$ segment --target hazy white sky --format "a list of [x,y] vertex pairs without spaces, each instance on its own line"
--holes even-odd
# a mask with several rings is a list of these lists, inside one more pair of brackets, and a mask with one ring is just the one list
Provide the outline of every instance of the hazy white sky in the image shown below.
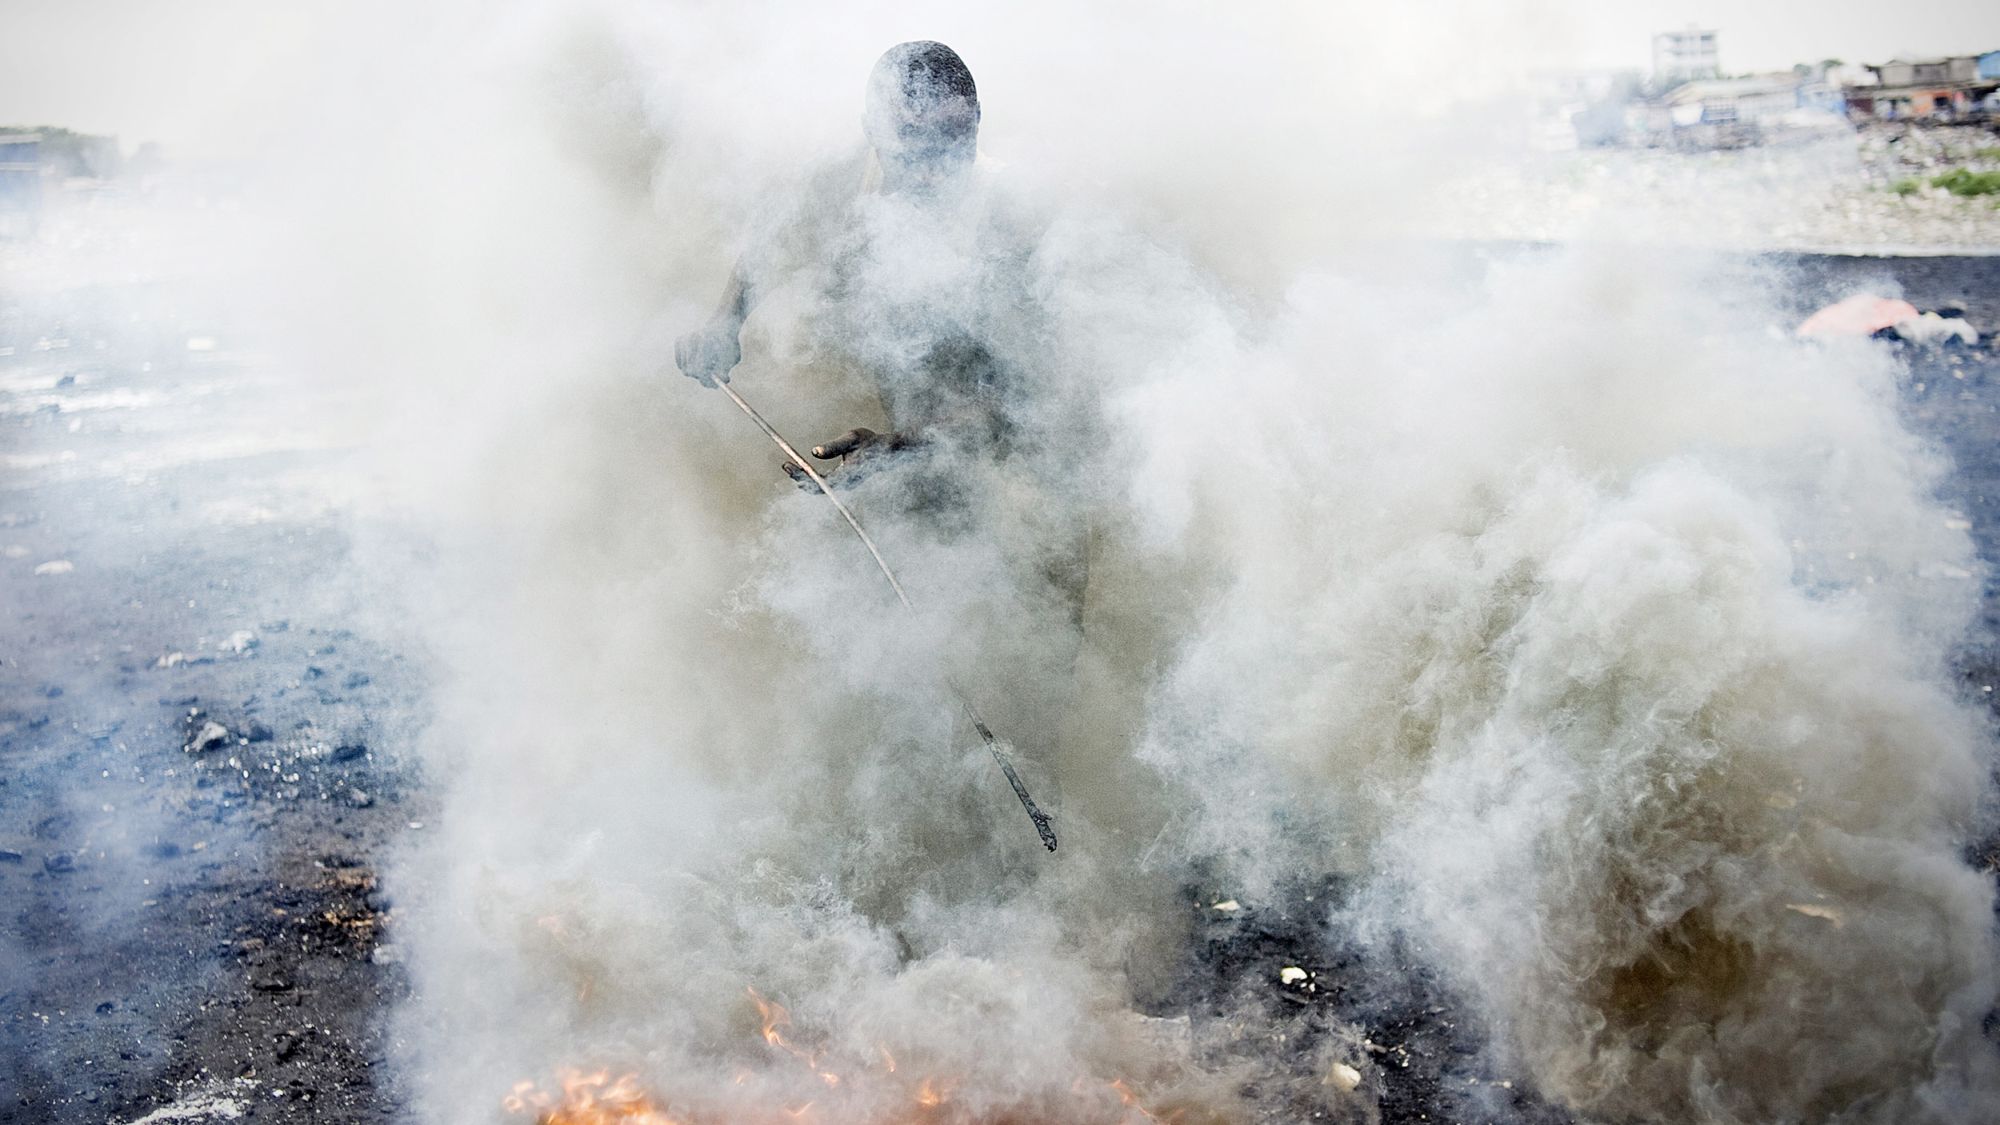
[[[357,46],[407,35],[416,22],[448,44],[475,35],[486,8],[454,0],[381,6],[313,0],[279,4],[258,0],[5,0],[8,34],[0,37],[0,124],[39,124],[118,134],[128,147],[151,138],[182,147],[213,146],[218,136],[240,137],[279,126],[287,96],[337,96],[368,64],[351,56]],[[1476,69],[1648,66],[1651,34],[1693,23],[1719,29],[1724,70],[1776,69],[1829,57],[1873,63],[1900,56],[1977,53],[2000,48],[2000,2],[1955,0],[1910,7],[1865,0],[1465,0],[1464,10],[1481,35],[1458,35],[1434,64],[1461,69],[1464,51],[1486,52]],[[1270,4],[1272,20],[1297,17],[1306,34],[1406,38],[1423,21],[1382,19],[1379,5],[1296,1]],[[913,38],[971,4],[932,1],[908,5]],[[1176,4],[1109,3],[1131,7],[1130,24],[1140,34],[1151,21],[1176,18]],[[1418,43],[1383,44],[1397,67],[1427,64]],[[773,35],[811,35],[809,28],[775,27]],[[894,9],[895,0],[862,6]]]
[[1904,6],[1869,0],[1578,0],[1549,0],[1528,10],[1545,10],[1552,25],[1571,27],[1566,48],[1579,65],[1648,66],[1651,34],[1693,24],[1719,29],[1723,67],[1732,72],[1786,68],[1795,63],[1834,57],[1853,63],[1876,63],[1899,57],[1982,53],[2000,48],[2000,4],[1987,0],[1946,0],[1942,3]]

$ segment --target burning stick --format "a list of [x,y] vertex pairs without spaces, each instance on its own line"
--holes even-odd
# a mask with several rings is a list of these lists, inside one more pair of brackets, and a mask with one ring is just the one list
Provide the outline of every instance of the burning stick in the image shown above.
[[[835,507],[866,548],[904,608],[914,614],[915,608],[876,546],[855,517],[826,481],[793,446],[726,382],[717,380],[714,384],[764,432],[812,481]],[[1050,825],[1050,817],[1039,809],[1014,767],[1008,755],[965,691],[948,675],[946,683],[985,744],[1033,823],[1043,845],[1050,851],[1056,851],[1058,841]]]

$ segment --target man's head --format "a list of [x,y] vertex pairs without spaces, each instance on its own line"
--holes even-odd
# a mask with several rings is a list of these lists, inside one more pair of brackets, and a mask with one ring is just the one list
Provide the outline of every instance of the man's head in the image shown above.
[[934,180],[970,165],[975,157],[980,110],[974,79],[962,59],[950,48],[934,41],[913,41],[894,46],[877,61],[868,81],[864,129],[887,174],[897,179]]

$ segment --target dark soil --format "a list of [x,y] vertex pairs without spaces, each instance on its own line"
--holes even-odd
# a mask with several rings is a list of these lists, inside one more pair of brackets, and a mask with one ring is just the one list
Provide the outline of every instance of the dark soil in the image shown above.
[[[0,491],[0,581],[6,592],[0,721],[0,1122],[124,1122],[208,1096],[235,1100],[247,1120],[377,1123],[395,1115],[382,1017],[405,986],[393,952],[394,914],[372,870],[400,834],[420,830],[424,801],[399,757],[422,687],[398,654],[344,626],[353,608],[346,535],[329,517],[216,519],[212,513],[283,504],[278,481],[315,458],[295,451],[173,464],[174,450],[257,423],[257,381],[235,363],[188,353],[180,333],[163,343],[75,312],[64,322],[10,326],[0,377],[47,375],[78,395],[190,386],[226,387],[226,394],[169,398],[127,426],[47,408],[0,417],[9,456],[75,455],[48,468],[12,474]],[[0,408],[32,395],[0,392]],[[162,460],[160,470],[120,468]]]

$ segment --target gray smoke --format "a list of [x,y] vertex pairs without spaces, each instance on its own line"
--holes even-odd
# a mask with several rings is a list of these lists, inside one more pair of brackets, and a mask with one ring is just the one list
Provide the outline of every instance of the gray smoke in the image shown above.
[[[1182,970],[1184,887],[1220,882],[1251,903],[1329,876],[1360,886],[1342,921],[1418,950],[1493,1026],[1495,1059],[1586,1114],[1649,1120],[1979,1120],[1999,1083],[1980,1025],[1994,1000],[1991,885],[1960,862],[1991,768],[1991,736],[1943,668],[1978,604],[1977,560],[1932,497],[1945,465],[1897,423],[1894,365],[1872,346],[1807,349],[1770,330],[1777,278],[1610,237],[1458,272],[1367,234],[1422,225],[1422,183],[1465,153],[1448,121],[1366,126],[1393,78],[1492,39],[1493,26],[1421,9],[1328,38],[1318,16],[1162,17],[1151,8],[944,13],[913,24],[887,5],[841,15],[602,4],[583,16],[522,6],[474,34],[435,15],[360,54],[368,74],[316,114],[271,191],[312,222],[278,223],[270,242],[286,328],[315,372],[373,398],[382,438],[366,501],[422,547],[383,615],[420,624],[440,672],[427,751],[445,811],[401,866],[399,903],[419,993],[402,1017],[424,1120],[491,1121],[514,1082],[608,1065],[693,1116],[765,1115],[811,1103],[823,1120],[892,1120],[934,1097],[962,1120],[1119,1120],[1124,1082],[1154,1111],[1244,1120],[1246,1080],[1324,1062],[1228,1048],[1226,1020],[1204,1029],[1139,1013]],[[671,340],[699,324],[742,255],[785,277],[750,322],[736,386],[802,445],[886,421],[917,341],[974,341],[1008,390],[1004,458],[942,445],[852,493],[920,612],[905,616],[833,510],[780,475],[775,451],[724,399],[671,371]],[[884,46],[933,35],[961,49],[981,83],[989,166],[969,195],[920,207],[873,196],[802,221],[859,142],[862,80]],[[1064,849],[1049,858],[952,703],[949,681],[967,685],[1057,817]],[[1327,1091],[1329,1113],[1366,1115],[1367,1087]],[[1441,31],[1418,53],[1395,19]],[[385,152],[360,170],[327,153]]]

